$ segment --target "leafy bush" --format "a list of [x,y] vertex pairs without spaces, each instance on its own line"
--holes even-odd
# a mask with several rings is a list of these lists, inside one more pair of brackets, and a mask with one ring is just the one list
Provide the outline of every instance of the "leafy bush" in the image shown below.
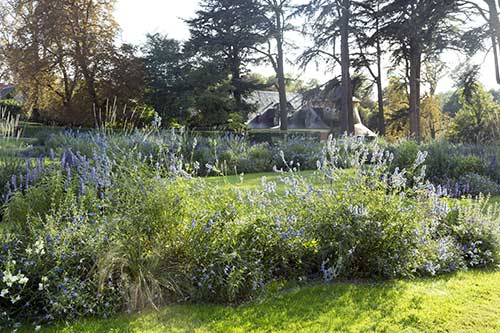
[[305,136],[290,136],[273,142],[273,154],[275,166],[281,169],[286,169],[290,167],[290,165],[298,166],[303,169],[316,169],[317,161],[321,158],[322,146],[315,139]]
[[456,155],[451,158],[450,164],[453,166],[449,176],[451,178],[457,178],[469,174],[473,173],[478,174],[484,174],[485,170],[484,162],[478,156],[472,155]]
[[412,159],[415,159],[419,150],[428,152],[428,156],[426,160],[426,174],[428,179],[433,183],[437,185],[445,185],[454,196],[459,196],[463,194],[476,194],[484,190],[484,193],[495,193],[494,188],[500,184],[500,168],[498,162],[500,151],[497,146],[493,145],[489,146],[475,145],[455,144],[444,141],[435,141],[427,144],[419,145],[412,141],[405,141],[388,147],[394,154],[393,170],[397,167],[400,169],[411,167]]
[[9,191],[8,184],[11,180],[12,176],[18,173],[20,169],[24,166],[24,162],[20,159],[14,156],[10,156],[1,156],[0,159],[0,200],[4,202]]
[[8,113],[15,116],[23,114],[22,113],[22,104],[17,101],[13,99],[6,99],[4,100],[0,100],[0,110],[3,110]]
[[391,149],[394,154],[394,164],[401,169],[406,169],[411,167],[414,162],[416,158],[418,153],[421,149],[420,146],[414,141],[409,140],[403,141],[397,144],[392,146]]
[[475,173],[468,173],[463,176],[459,178],[459,183],[464,184],[466,190],[464,194],[469,194],[476,195],[480,194],[499,195],[500,193],[500,185],[490,179],[489,177],[480,175]]

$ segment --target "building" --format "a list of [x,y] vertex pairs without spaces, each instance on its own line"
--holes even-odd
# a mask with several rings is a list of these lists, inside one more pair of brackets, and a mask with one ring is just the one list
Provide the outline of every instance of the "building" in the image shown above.
[[15,86],[7,84],[1,83],[0,84],[0,100],[11,98],[15,97],[14,96],[10,96],[13,95],[15,92]]
[[[301,94],[287,94],[289,114],[288,128],[296,130],[316,130],[323,131],[327,130],[333,133],[340,131],[340,116],[342,89],[339,81],[334,79],[321,86]],[[257,105],[257,112],[251,115],[247,125],[251,129],[279,129],[280,125],[279,96],[278,92],[257,91],[249,98],[249,102]],[[360,101],[354,97],[354,111],[355,135],[359,136],[376,137],[375,133],[369,129],[362,123],[358,108]]]

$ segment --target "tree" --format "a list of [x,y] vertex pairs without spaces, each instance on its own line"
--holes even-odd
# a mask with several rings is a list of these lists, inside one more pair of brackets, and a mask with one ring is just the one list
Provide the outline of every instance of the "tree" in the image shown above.
[[145,94],[145,102],[153,107],[160,115],[167,122],[171,121],[182,122],[189,118],[190,114],[187,110],[186,102],[183,98],[185,91],[187,77],[191,66],[188,55],[183,52],[181,42],[164,35],[158,34],[147,34],[145,43],[142,47],[143,59],[146,75],[147,90]]
[[442,112],[445,114],[451,116],[449,117],[454,117],[458,112],[461,108],[462,106],[459,101],[458,93],[455,89],[454,91],[449,91],[445,93],[439,94],[442,102]]
[[[350,43],[353,31],[351,25],[355,12],[358,8],[357,3],[351,0],[312,0],[306,5],[299,8],[306,16],[309,22],[312,22],[309,28],[311,36],[313,40],[314,46],[307,49],[301,57],[303,67],[319,57],[335,63],[341,66],[342,77],[341,118],[341,130],[350,134],[354,133],[354,128],[351,73],[350,75],[351,63]],[[340,39],[340,50],[336,48]]]
[[458,16],[460,12],[460,3],[455,0],[389,0],[381,10],[383,21],[380,34],[391,42],[394,52],[394,59],[395,63],[407,62],[409,69],[410,103],[409,107],[410,127],[410,134],[417,140],[421,140],[421,127],[420,122],[421,112],[420,103],[421,89],[420,85],[423,59],[427,56],[434,56],[449,47],[458,47],[460,40],[459,30],[457,26]]
[[263,34],[266,23],[261,15],[262,11],[259,4],[256,0],[203,0],[201,4],[202,9],[196,12],[196,18],[187,21],[190,27],[191,37],[188,47],[206,58],[216,59],[223,58],[225,67],[231,75],[231,81],[233,93],[238,110],[243,112],[246,108],[242,97],[251,89],[244,81],[243,76],[247,73],[248,65],[259,60],[254,57],[255,47],[267,39]]
[[[485,26],[478,27],[471,32],[467,40],[470,43],[475,46],[474,49],[478,50],[482,48],[480,44],[488,39],[491,41],[491,49],[493,50],[495,69],[495,77],[498,84],[500,84],[500,61],[499,57],[500,47],[500,23],[499,10],[500,2],[497,3],[495,0],[484,0],[480,3],[476,1],[463,0],[462,6],[465,8],[469,7],[475,10],[478,15],[484,18]],[[480,4],[486,4],[486,8]]]
[[[285,32],[291,29],[290,20],[293,15],[292,10],[291,0],[259,0],[258,4],[261,11],[261,15],[266,23],[266,32],[267,40],[262,44],[267,44],[267,49],[260,47],[255,48],[255,51],[264,55],[272,66],[276,74],[279,97],[280,123],[280,129],[286,131],[288,128],[288,110],[286,81],[284,65],[285,59],[284,51],[285,41]],[[275,53],[272,47],[271,40],[275,41]]]
[[358,23],[354,31],[358,52],[357,56],[354,60],[354,68],[359,69],[366,68],[376,87],[377,93],[377,106],[378,110],[377,125],[380,135],[385,135],[385,119],[384,110],[382,72],[382,58],[384,53],[382,48],[383,40],[380,31],[381,26],[380,7],[383,0],[368,0],[357,4],[358,8],[356,12],[356,20]]
[[481,84],[477,84],[471,96],[467,98],[467,93],[465,93],[464,88],[460,88],[459,92],[460,100],[462,107],[454,119],[453,124],[452,139],[456,141],[474,143],[482,143],[493,142],[499,139],[500,119],[500,105],[494,102],[491,94],[487,92]]
[[[2,2],[2,32],[2,48],[9,67],[16,82],[27,95],[32,106],[44,105],[43,100],[52,99],[48,95],[56,96],[60,101],[65,112],[74,111],[73,100],[77,92],[82,95],[82,99],[97,108],[102,106],[97,89],[98,82],[104,74],[114,51],[114,41],[117,31],[117,26],[113,19],[114,0],[65,0],[57,1],[14,0]],[[87,106],[89,112],[91,107]]]
[[494,102],[492,94],[486,91],[482,85],[478,82],[479,66],[471,66],[467,65],[457,75],[458,80],[457,84],[458,90],[459,101],[462,107],[454,118],[451,138],[456,141],[475,143],[483,143],[497,141],[500,137],[500,105]]
[[96,82],[105,67],[109,62],[110,57],[114,52],[114,42],[118,28],[117,24],[113,19],[113,15],[115,0],[65,0],[56,2],[56,6],[61,6],[64,10],[61,14],[61,19],[68,33],[68,37],[73,48],[72,57],[82,74],[88,94],[94,107],[100,107],[101,105],[96,87]]
[[385,100],[385,112],[387,116],[387,136],[394,138],[406,137],[409,132],[408,113],[409,115],[409,95],[407,89],[407,81],[405,77],[393,75],[389,77],[389,82],[384,92]]
[[139,47],[129,44],[123,44],[120,48],[116,50],[107,67],[106,74],[99,86],[99,90],[104,98],[117,98],[119,105],[126,105],[134,100],[139,101],[143,101],[145,97],[147,81],[147,73],[144,58],[139,55]]
[[422,138],[425,140],[433,140],[439,137],[442,137],[446,131],[450,121],[448,116],[442,112],[442,103],[440,97],[436,95],[426,94],[422,99],[421,103],[422,113]]
[[427,139],[435,139],[445,130],[445,126],[448,122],[448,118],[442,111],[442,103],[440,97],[436,95],[437,85],[444,75],[446,67],[445,63],[438,58],[427,57],[422,64],[422,73],[421,84],[427,88],[421,102],[422,128],[422,138]]
[[[152,107],[145,102],[145,95],[148,90],[147,83],[147,76],[144,59],[139,54],[139,47],[128,44],[123,44],[114,54],[106,68],[105,74],[98,84],[97,88],[100,95],[107,101],[108,109],[110,104],[114,109],[112,115],[115,120],[114,126],[121,126],[121,128],[134,126],[138,127],[151,122],[154,117],[154,111]],[[97,126],[109,125],[106,113],[103,116],[102,111],[95,120]]]

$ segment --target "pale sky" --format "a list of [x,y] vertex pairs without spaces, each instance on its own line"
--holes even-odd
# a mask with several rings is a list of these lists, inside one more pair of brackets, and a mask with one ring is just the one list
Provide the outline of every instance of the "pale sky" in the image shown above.
[[[189,38],[189,29],[182,19],[193,18],[198,7],[199,0],[118,0],[115,16],[121,27],[120,42],[139,44],[143,42],[147,33],[162,33],[176,39],[185,40]],[[493,55],[479,55],[474,58],[474,62],[483,63],[481,80],[487,88],[500,88],[496,83],[494,76],[494,68]],[[312,78],[316,78],[321,82],[325,81],[331,76],[326,73],[324,68],[312,66],[303,73],[291,64],[287,64],[286,71],[306,81]],[[466,59],[454,53],[448,52],[443,56],[443,60],[454,67]],[[451,90],[453,82],[449,76],[439,81],[438,92]],[[252,69],[265,75],[272,75],[273,71],[270,67],[261,66]],[[301,44],[307,43],[302,38],[293,36],[294,42],[300,50]],[[297,54],[292,52],[291,61]]]

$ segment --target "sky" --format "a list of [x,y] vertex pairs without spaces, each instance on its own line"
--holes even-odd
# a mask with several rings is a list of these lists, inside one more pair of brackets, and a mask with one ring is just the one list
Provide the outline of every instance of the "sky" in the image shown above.
[[[138,44],[144,42],[146,33],[158,33],[167,34],[169,37],[186,41],[189,37],[189,30],[183,19],[193,18],[198,7],[199,0],[118,0],[115,13],[115,17],[121,27],[119,42]],[[494,64],[492,55],[480,54],[473,58],[473,62],[482,64],[481,82],[489,89],[500,87],[496,82],[494,76]],[[304,71],[288,62],[286,70],[294,76],[307,81],[314,78],[322,82],[326,81],[330,76],[325,67],[310,66]],[[443,56],[443,61],[449,64],[451,70],[466,59],[455,52],[446,52]],[[453,80],[449,74],[438,83],[438,93],[453,89]],[[264,75],[273,75],[273,69],[267,66],[260,66],[251,69]],[[292,36],[298,46],[307,42],[297,36]],[[293,61],[297,54],[292,51],[288,58]]]

